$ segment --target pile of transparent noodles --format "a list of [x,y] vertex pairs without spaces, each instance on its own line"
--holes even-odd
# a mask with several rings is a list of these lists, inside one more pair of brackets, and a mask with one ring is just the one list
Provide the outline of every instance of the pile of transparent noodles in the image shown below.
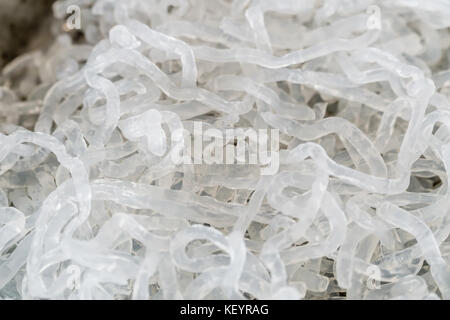
[[[21,55],[3,69],[0,80],[0,299],[450,299],[450,62],[450,2],[443,0],[414,1],[332,0],[148,0],[67,0],[54,2],[54,42],[50,48]],[[245,138],[229,137],[227,132],[237,132]],[[260,137],[270,140],[261,149]],[[256,137],[245,132],[267,133]],[[70,29],[78,22],[81,30]],[[66,15],[70,6],[74,15]]]

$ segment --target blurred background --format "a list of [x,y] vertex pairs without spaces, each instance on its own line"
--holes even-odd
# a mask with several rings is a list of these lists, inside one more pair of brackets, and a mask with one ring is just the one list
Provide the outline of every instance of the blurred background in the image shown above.
[[50,36],[50,23],[52,15],[52,4],[55,0],[0,0],[0,68],[17,56],[27,51],[44,46],[52,40]]

